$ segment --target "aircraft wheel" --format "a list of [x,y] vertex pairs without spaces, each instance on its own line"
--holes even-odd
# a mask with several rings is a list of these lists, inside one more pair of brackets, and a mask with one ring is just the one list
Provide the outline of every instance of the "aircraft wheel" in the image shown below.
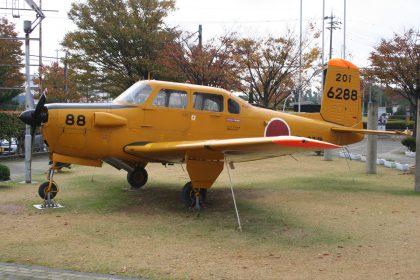
[[[39,186],[38,192],[39,196],[43,199],[47,199],[47,190],[49,185],[49,181],[47,181],[43,183]],[[50,198],[53,199],[56,195],[58,191],[58,187],[56,183],[56,182],[53,181],[52,184],[50,194],[51,192],[51,194]]]
[[[181,195],[184,202],[187,207],[192,207],[195,205],[195,201],[196,197],[195,198],[195,193],[192,187],[192,183],[190,182],[188,182],[188,183],[184,185]],[[206,197],[207,189],[199,189],[200,194],[199,198],[200,200],[200,204],[205,201]]]
[[148,179],[148,174],[146,170],[142,167],[136,167],[132,172],[128,172],[127,175],[127,180],[131,187],[135,189],[138,189],[145,185]]

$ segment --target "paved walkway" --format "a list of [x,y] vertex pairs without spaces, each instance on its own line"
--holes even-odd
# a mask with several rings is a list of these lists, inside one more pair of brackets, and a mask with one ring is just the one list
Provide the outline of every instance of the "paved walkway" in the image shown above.
[[[393,160],[397,162],[412,165],[414,165],[415,161],[415,158],[406,157],[405,152],[408,149],[400,143],[403,137],[397,136],[382,136],[378,137],[377,148],[377,158],[388,159]],[[367,138],[357,143],[348,146],[349,152],[355,154],[362,154],[366,155],[367,139]],[[337,153],[343,150],[337,149],[334,153],[339,154]]]
[[[135,279],[139,279],[141,278],[134,278],[120,277],[112,275],[108,275],[91,273],[85,273],[67,270],[50,268],[38,266],[28,265],[23,265],[8,263],[0,263],[0,279],[27,280],[49,279],[54,280],[61,280],[65,279],[72,280],[80,280],[93,279],[102,280],[119,279],[124,280]],[[146,280],[144,278],[141,279]]]

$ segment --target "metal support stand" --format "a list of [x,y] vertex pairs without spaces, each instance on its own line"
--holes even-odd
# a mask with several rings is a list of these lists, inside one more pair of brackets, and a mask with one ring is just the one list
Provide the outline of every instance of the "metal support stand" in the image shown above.
[[229,168],[226,157],[225,159],[226,167],[229,179],[231,191],[234,205],[236,213],[236,215],[238,223],[238,228],[241,233],[242,231],[242,227],[238,210],[234,193],[232,181],[231,176],[229,170]]
[[200,190],[198,189],[194,189],[195,200],[195,204],[194,208],[197,210],[200,210]]
[[64,206],[60,206],[62,205],[56,203],[52,198],[51,200],[51,192],[49,192],[46,199],[44,199],[43,204],[41,206],[42,209],[51,208],[61,208]]

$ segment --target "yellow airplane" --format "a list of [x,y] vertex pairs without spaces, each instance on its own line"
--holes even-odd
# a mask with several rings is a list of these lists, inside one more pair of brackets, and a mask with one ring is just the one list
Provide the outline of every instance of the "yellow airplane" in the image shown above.
[[362,129],[362,115],[359,71],[355,65],[342,59],[332,59],[324,67],[324,89],[320,113],[309,113],[291,114],[255,107],[223,89],[196,85],[149,80],[136,82],[111,103],[68,104],[45,104],[46,96],[42,96],[35,110],[29,110],[22,113],[20,119],[33,127],[42,126],[42,134],[48,146],[53,163],[49,173],[48,181],[40,185],[38,193],[44,200],[49,193],[52,199],[58,191],[58,185],[53,180],[54,170],[58,163],[64,163],[100,167],[105,162],[118,169],[126,169],[128,183],[135,189],[142,187],[149,179],[145,168],[148,163],[172,164],[177,163],[185,164],[191,181],[184,186],[181,194],[186,205],[199,207],[205,198],[207,189],[211,187],[222,171],[226,162],[232,163],[270,158],[305,151],[316,151],[335,148],[360,141],[363,137],[363,133],[378,133]]

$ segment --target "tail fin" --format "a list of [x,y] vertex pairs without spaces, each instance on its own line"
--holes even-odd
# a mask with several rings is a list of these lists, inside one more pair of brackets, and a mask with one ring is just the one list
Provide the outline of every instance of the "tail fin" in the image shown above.
[[362,96],[361,92],[359,71],[357,67],[350,62],[343,59],[331,59],[324,70],[323,79],[324,85],[321,109],[321,115],[324,120],[336,124],[354,128],[363,128],[362,117],[362,107],[361,109]]

